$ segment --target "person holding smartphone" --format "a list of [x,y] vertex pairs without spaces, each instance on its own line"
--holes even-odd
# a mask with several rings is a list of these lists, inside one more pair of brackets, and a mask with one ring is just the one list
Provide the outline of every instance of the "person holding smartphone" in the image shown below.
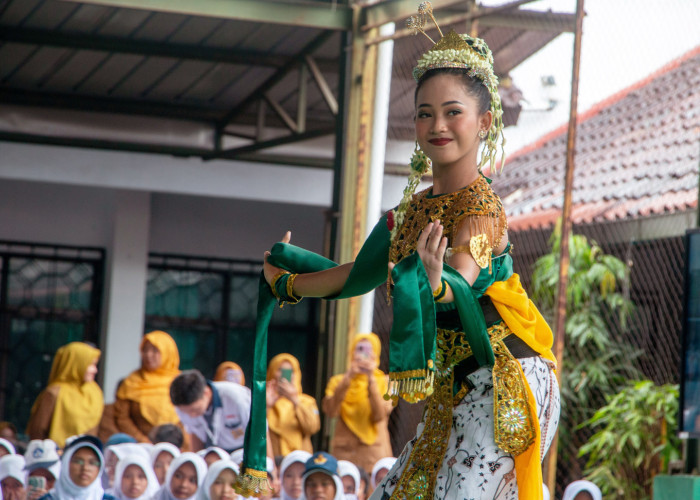
[[373,332],[355,335],[350,349],[348,368],[345,373],[335,375],[328,381],[322,407],[328,417],[340,417],[337,422],[332,442],[332,453],[340,460],[347,460],[366,470],[371,470],[375,462],[381,458],[393,455],[387,426],[389,415],[393,408],[390,401],[385,401],[383,396],[387,391],[387,376],[379,367],[381,344],[379,338]]
[[276,456],[284,456],[296,449],[313,453],[310,437],[320,429],[320,419],[318,407],[314,397],[302,393],[300,364],[296,357],[286,353],[282,353],[274,357],[268,365],[266,381],[267,393],[267,415],[272,452]]

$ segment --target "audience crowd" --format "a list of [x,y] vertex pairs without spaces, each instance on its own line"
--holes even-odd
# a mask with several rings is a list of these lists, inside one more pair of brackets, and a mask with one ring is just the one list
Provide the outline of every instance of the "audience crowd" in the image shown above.
[[[220,364],[212,382],[195,370],[180,371],[177,343],[165,332],[157,331],[146,334],[140,344],[141,367],[120,381],[114,403],[105,406],[102,392],[95,380],[100,351],[91,345],[75,341],[60,348],[54,358],[47,386],[33,405],[26,433],[28,440],[20,441],[15,425],[0,421],[0,484],[3,500],[113,500],[239,500],[234,487],[243,456],[242,444],[250,416],[251,395],[239,365],[230,361]],[[260,500],[365,500],[394,464],[387,425],[392,406],[382,398],[387,386],[387,376],[379,370],[380,342],[375,334],[361,334],[354,339],[346,372],[329,379],[321,406],[327,417],[338,417],[331,446],[333,454],[313,449],[311,437],[320,430],[319,408],[315,398],[302,392],[300,361],[290,354],[279,354],[269,362],[267,374],[268,474],[273,492]]]

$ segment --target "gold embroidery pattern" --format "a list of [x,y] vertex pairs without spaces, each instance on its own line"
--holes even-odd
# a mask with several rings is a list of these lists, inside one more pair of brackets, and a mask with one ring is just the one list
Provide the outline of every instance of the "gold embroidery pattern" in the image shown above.
[[[463,332],[444,329],[437,329],[436,374],[433,395],[428,399],[424,418],[425,426],[423,432],[416,442],[391,499],[419,499],[432,498],[437,475],[445,455],[451,429],[453,409],[468,392],[464,385],[457,395],[453,396],[453,367],[473,354]],[[525,378],[519,363],[512,355],[503,340],[512,333],[505,323],[501,322],[487,328],[496,359],[493,372],[495,442],[503,450],[516,455],[526,450],[534,441],[536,425],[529,410]]]
[[501,449],[514,455],[518,455],[525,451],[534,443],[536,434],[535,428],[537,424],[534,420],[528,404],[527,382],[522,371],[521,365],[511,354],[503,342],[498,342],[493,345],[494,354],[496,358],[493,370],[494,386],[494,406],[495,410],[494,423],[495,442]]
[[415,251],[417,240],[421,232],[429,222],[439,219],[444,227],[444,233],[448,238],[448,246],[452,243],[463,223],[469,223],[471,235],[485,235],[491,248],[498,248],[507,228],[505,213],[500,200],[483,176],[479,176],[472,184],[456,192],[433,197],[428,196],[430,188],[414,195],[407,209],[403,223],[398,230],[398,234],[392,240],[389,253],[390,261],[396,263]]
[[447,450],[447,446],[452,423],[452,387],[453,377],[451,373],[446,377],[439,377],[435,379],[434,392],[427,402],[424,419],[426,423],[423,432],[416,442],[391,498],[404,500],[425,499],[432,498],[435,487],[436,478]]

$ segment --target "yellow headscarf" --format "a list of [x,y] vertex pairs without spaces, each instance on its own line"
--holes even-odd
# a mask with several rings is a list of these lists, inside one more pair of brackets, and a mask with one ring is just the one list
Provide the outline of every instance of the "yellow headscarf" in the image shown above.
[[[48,438],[56,442],[59,447],[64,447],[66,438],[71,436],[81,434],[97,426],[102,416],[104,405],[103,393],[96,382],[83,382],[88,367],[98,360],[101,354],[100,350],[85,343],[79,342],[72,342],[58,349],[54,358],[49,378],[49,386],[56,385],[60,386],[53,413]],[[36,403],[31,413],[35,413]]]
[[[353,377],[340,409],[340,415],[343,421],[352,432],[365,444],[370,445],[374,444],[377,438],[377,425],[372,419],[371,407],[368,396],[368,377],[359,373]],[[378,369],[381,351],[381,343],[379,337],[373,333],[357,334],[353,340],[349,355],[349,363],[351,363],[357,344],[362,341],[369,341],[375,355],[375,369],[373,374],[380,394],[385,394],[387,390],[386,374]],[[336,375],[330,379],[326,389],[326,395],[332,395],[344,375]]]
[[214,376],[213,381],[231,381],[227,376],[227,372],[230,370],[236,370],[240,371],[240,385],[245,385],[245,377],[242,368],[237,363],[230,361],[224,361],[218,366]]
[[179,366],[180,360],[177,345],[170,335],[162,331],[153,331],[144,336],[140,345],[141,351],[147,341],[157,348],[161,355],[161,364],[155,371],[146,371],[143,367],[133,372],[121,383],[117,392],[117,398],[134,401],[139,403],[142,416],[154,426],[170,423],[178,423],[179,419],[170,398],[170,386],[173,379],[180,373]]
[[[303,449],[303,436],[294,417],[295,413],[294,404],[286,398],[280,396],[272,407],[268,408],[267,413],[268,422],[270,430],[279,436],[280,442],[280,448],[282,455],[286,455],[292,451]],[[277,378],[277,372],[285,361],[291,364],[293,373],[292,378],[292,383],[296,388],[299,395],[300,403],[306,399],[314,399],[309,396],[302,393],[301,376],[300,364],[296,357],[290,354],[283,353],[274,357],[269,363],[266,378],[266,382]]]

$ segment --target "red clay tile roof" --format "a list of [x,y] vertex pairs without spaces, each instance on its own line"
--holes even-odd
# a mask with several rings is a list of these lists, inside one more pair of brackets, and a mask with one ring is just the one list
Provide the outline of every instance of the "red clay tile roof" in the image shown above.
[[[698,173],[700,158],[700,45],[643,80],[601,102],[579,116],[576,146],[572,217],[574,223],[600,222],[688,210],[698,206]],[[560,214],[563,198],[563,180],[566,150],[567,128],[566,124],[509,157],[502,175],[494,177],[493,187],[502,198],[509,216],[509,225],[513,230],[552,226]]]

